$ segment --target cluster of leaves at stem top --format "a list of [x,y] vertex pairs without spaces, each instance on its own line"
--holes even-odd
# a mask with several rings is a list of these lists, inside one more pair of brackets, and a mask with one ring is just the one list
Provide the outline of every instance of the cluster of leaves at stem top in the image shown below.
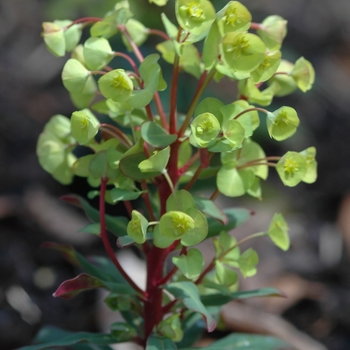
[[[205,326],[210,331],[215,328],[215,318],[221,305],[245,294],[237,292],[239,273],[245,278],[255,274],[259,255],[251,248],[241,252],[240,245],[253,237],[268,236],[281,250],[289,249],[288,227],[282,215],[276,213],[266,231],[255,233],[239,242],[226,232],[248,219],[249,211],[236,208],[222,210],[213,202],[219,193],[229,197],[247,195],[262,198],[261,181],[268,179],[268,168],[275,168],[284,185],[294,186],[301,182],[313,183],[316,179],[315,147],[288,152],[281,156],[266,156],[262,146],[253,140],[254,131],[264,126],[268,135],[276,141],[283,141],[293,136],[299,125],[298,113],[290,106],[282,106],[273,111],[266,109],[275,97],[285,96],[298,89],[305,93],[314,84],[314,71],[311,63],[302,57],[293,63],[283,59],[280,49],[287,31],[287,21],[276,15],[269,16],[261,23],[254,23],[248,9],[238,1],[230,1],[217,12],[210,0],[174,0],[174,12],[177,23],[173,23],[164,12],[161,16],[165,31],[147,28],[133,16],[127,0],[120,0],[103,18],[89,17],[74,21],[60,20],[43,24],[43,37],[48,49],[56,56],[70,55],[63,68],[62,81],[77,109],[70,117],[55,115],[48,122],[38,140],[37,153],[41,166],[62,184],[70,184],[74,176],[85,177],[94,190],[87,194],[89,198],[100,196],[100,210],[92,208],[85,199],[75,196],[66,197],[67,201],[82,207],[93,223],[81,230],[100,236],[111,261],[100,258],[93,263],[87,261],[70,247],[51,245],[84,271],[81,275],[62,284],[54,295],[69,298],[88,288],[105,288],[111,292],[105,303],[113,310],[121,310],[126,322],[112,325],[110,336],[95,338],[98,345],[133,340],[152,350],[164,345],[168,349],[183,348],[191,345]],[[120,265],[107,238],[107,230],[118,237],[117,243],[121,248],[134,243],[142,251],[149,267],[157,257],[161,266],[154,275],[148,274],[146,291],[136,286]],[[202,99],[202,94],[211,80],[219,81],[225,77],[238,87],[238,95],[228,104],[211,97]],[[183,72],[199,79],[188,110],[177,112],[177,88]],[[189,191],[197,179],[212,177],[215,191],[210,198],[199,197]],[[216,253],[206,270],[202,253],[194,246],[209,237],[213,238]],[[105,215],[104,202],[111,204],[125,202],[130,218]],[[160,37],[154,51],[145,58],[140,47],[151,34]],[[162,268],[166,257],[176,249],[181,252],[172,258],[174,268],[168,273]],[[125,45],[125,52],[114,51],[110,39],[119,35]],[[173,74],[169,81],[164,81],[161,64],[173,64]],[[169,89],[169,113],[164,111],[161,91]],[[255,295],[279,294],[274,290],[260,290]],[[168,0],[148,0],[155,5],[164,6]],[[159,301],[150,301],[155,290],[168,291],[157,293]],[[80,44],[83,29],[90,36]],[[109,116],[111,122],[101,122],[101,115]],[[94,341],[85,333],[79,340]],[[156,310],[153,315],[145,315],[152,307]],[[76,148],[85,148],[86,152],[76,152]],[[78,337],[66,336],[76,342]],[[183,337],[190,332],[196,336]]]

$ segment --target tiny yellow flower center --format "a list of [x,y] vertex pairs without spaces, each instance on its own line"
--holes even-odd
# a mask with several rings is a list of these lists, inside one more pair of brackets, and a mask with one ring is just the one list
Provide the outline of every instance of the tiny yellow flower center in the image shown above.
[[204,120],[206,121],[202,121],[196,128],[196,130],[197,134],[202,135],[203,135],[203,133],[211,134],[214,130],[214,128],[213,124],[211,120]]
[[276,118],[274,122],[274,125],[280,128],[284,128],[283,127],[288,125],[289,123],[289,121],[287,113],[285,111],[281,111]]
[[298,172],[298,166],[296,161],[291,158],[287,158],[284,163],[284,171],[289,175],[293,175],[297,170]]
[[202,7],[199,3],[200,2],[193,2],[189,3],[187,7],[187,12],[190,17],[194,17],[198,19],[202,17],[204,11]]
[[112,87],[117,89],[121,88],[122,89],[130,90],[130,87],[127,80],[123,77],[121,76],[117,76],[113,78],[111,82]]
[[87,117],[85,117],[81,120],[80,125],[80,129],[84,129],[83,130],[87,129],[89,125],[89,121]]
[[139,236],[142,236],[142,231],[140,221],[139,219],[135,219],[137,220],[132,220],[130,224],[131,225],[131,229],[133,232],[134,233]]
[[175,214],[172,218],[173,227],[173,231],[175,236],[181,236],[188,231],[194,227],[193,223],[185,217],[181,215]]
[[226,25],[230,25],[233,27],[237,26],[236,25],[236,24],[240,24],[241,22],[238,17],[236,8],[232,6],[229,6],[225,12],[225,17],[224,15],[225,23]]

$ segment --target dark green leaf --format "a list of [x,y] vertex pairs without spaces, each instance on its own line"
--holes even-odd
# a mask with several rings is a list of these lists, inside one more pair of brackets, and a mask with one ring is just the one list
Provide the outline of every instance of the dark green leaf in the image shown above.
[[159,338],[155,336],[151,336],[147,341],[146,350],[176,350],[177,348],[174,342],[171,340],[167,338]]
[[221,209],[212,201],[211,200],[195,196],[194,195],[194,199],[196,207],[205,214],[219,221],[224,225],[227,225],[228,221],[227,217]]
[[166,130],[156,123],[151,121],[148,121],[141,125],[141,136],[146,142],[155,147],[165,147],[171,144],[176,140],[177,136],[168,134]]
[[235,228],[239,226],[243,223],[253,214],[250,210],[242,208],[230,208],[228,209],[224,209],[223,212],[227,217],[228,221],[226,225],[224,225],[216,220],[212,219],[213,218],[208,218],[208,222],[209,230],[207,238],[217,235],[223,230],[230,230]]
[[216,326],[216,323],[212,316],[204,306],[201,301],[199,295],[198,290],[195,284],[191,282],[177,282],[169,284],[164,288],[167,290],[176,298],[181,299],[186,307],[190,310],[201,313],[204,318],[206,323],[207,330],[210,332],[214,330]]
[[47,339],[45,343],[22,347],[21,350],[38,350],[50,348],[55,347],[64,347],[69,346],[80,343],[90,343],[99,346],[101,346],[118,343],[119,341],[114,337],[109,334],[98,333],[78,332],[79,333],[60,332],[61,337],[57,332],[55,337],[55,330],[46,328],[40,332],[50,333],[43,336],[40,335],[38,336],[39,340],[44,337]]
[[202,303],[206,306],[218,306],[223,305],[234,299],[244,299],[256,297],[262,297],[275,296],[284,297],[285,295],[277,289],[273,288],[263,288],[261,289],[248,291],[236,292],[231,293],[228,295],[224,295],[221,293],[201,296]]
[[[82,208],[85,212],[88,218],[94,222],[100,222],[99,211],[91,206],[85,199],[77,195],[67,195],[61,197],[61,199]],[[112,233],[118,237],[121,236],[126,235],[126,230],[128,222],[127,218],[120,216],[115,216],[105,215],[107,229]]]

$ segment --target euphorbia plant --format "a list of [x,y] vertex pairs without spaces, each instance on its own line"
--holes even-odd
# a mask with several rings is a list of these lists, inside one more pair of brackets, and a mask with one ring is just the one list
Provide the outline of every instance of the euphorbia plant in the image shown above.
[[[314,72],[310,63],[303,57],[292,63],[282,59],[281,46],[286,33],[286,21],[278,16],[270,16],[261,23],[254,23],[248,9],[238,1],[230,1],[217,12],[210,0],[174,0],[176,24],[163,13],[161,17],[165,31],[147,28],[133,17],[127,1],[119,1],[104,18],[87,17],[74,21],[58,21],[43,24],[43,37],[48,48],[56,57],[72,52],[63,69],[62,80],[78,110],[70,117],[56,115],[51,118],[38,140],[37,152],[41,166],[62,184],[70,184],[74,176],[86,177],[93,190],[86,195],[90,198],[99,196],[99,208],[94,208],[81,196],[71,195],[62,198],[84,209],[93,223],[81,230],[100,236],[107,256],[85,258],[70,246],[51,243],[45,245],[61,252],[67,260],[82,270],[80,275],[61,284],[53,296],[69,299],[87,289],[104,288],[110,293],[104,301],[114,311],[119,310],[126,321],[113,323],[108,334],[70,333],[54,330],[42,332],[38,338],[39,344],[27,348],[36,349],[87,342],[95,348],[107,349],[109,344],[132,341],[147,349],[189,349],[205,329],[210,332],[215,329],[220,307],[233,299],[260,296],[279,295],[278,291],[271,288],[239,292],[239,273],[245,278],[255,275],[259,255],[251,248],[242,251],[241,245],[249,240],[265,236],[283,250],[289,249],[288,227],[281,213],[274,214],[269,226],[238,241],[228,232],[249,218],[250,211],[239,208],[220,209],[215,200],[220,193],[228,197],[248,195],[261,199],[261,180],[267,180],[269,168],[275,168],[284,185],[293,187],[300,182],[313,183],[316,178],[315,148],[291,151],[281,156],[266,156],[262,147],[254,140],[254,131],[264,127],[271,138],[282,141],[294,135],[299,125],[298,113],[291,107],[283,106],[273,111],[267,109],[275,96],[285,96],[298,88],[304,92],[310,89],[314,81]],[[147,285],[140,288],[121,266],[115,251],[131,245],[140,250],[147,267]],[[284,345],[280,340],[267,337],[234,334],[212,345],[208,349],[239,349],[241,340],[247,340],[255,348],[273,349]],[[230,102],[211,97],[203,98],[203,93],[212,80],[219,81],[225,77],[238,88],[238,97]],[[177,97],[179,79],[186,79],[186,73],[199,79],[190,104],[184,111],[179,111]],[[192,191],[193,185],[203,178],[211,178],[214,192],[207,198]],[[212,239],[215,251],[205,268],[203,255],[196,245],[207,239]],[[114,204],[123,202],[130,217],[105,214],[105,203]],[[155,52],[145,56],[140,47],[151,34],[160,37]],[[114,52],[109,39],[120,35],[126,47],[126,52]],[[164,81],[161,65],[172,64],[172,75],[168,82]],[[169,89],[168,112],[162,107],[165,99],[160,92]],[[79,45],[82,30],[91,36]],[[111,122],[101,122],[97,116],[108,115]],[[168,0],[149,0],[162,7]],[[174,265],[166,270],[169,260]],[[110,242],[114,234],[117,244]],[[75,152],[82,147],[86,152]]]

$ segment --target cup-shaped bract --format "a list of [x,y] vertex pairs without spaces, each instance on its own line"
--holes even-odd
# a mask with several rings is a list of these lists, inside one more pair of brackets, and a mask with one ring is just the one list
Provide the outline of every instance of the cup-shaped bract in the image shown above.
[[184,30],[191,33],[195,35],[199,35],[205,32],[211,25],[215,20],[215,10],[211,2],[207,0],[176,0],[175,5],[176,17],[179,24]]
[[284,140],[290,137],[295,133],[300,122],[296,111],[292,107],[284,106],[277,110],[273,112],[274,113],[269,112],[266,119],[267,127],[270,137],[276,139],[274,140],[280,141]]
[[236,120],[232,119],[234,120],[227,120],[222,124],[223,137],[228,140],[232,148],[232,150],[234,150],[241,147],[245,136],[245,130],[243,126]]
[[47,48],[52,54],[58,57],[61,57],[65,55],[66,49],[66,43],[64,34],[64,30],[58,24],[50,22],[45,22],[41,25],[43,26],[43,30],[42,35]]
[[66,156],[65,152],[65,144],[55,135],[49,132],[44,132],[40,134],[38,140],[36,150],[39,162],[43,169],[49,173],[54,172],[64,161]]
[[98,84],[101,92],[104,97],[109,98],[117,102],[124,102],[128,100],[133,90],[133,82],[128,76],[123,69],[117,69],[103,75],[98,81]]
[[237,1],[230,1],[224,8],[217,13],[217,19],[218,25],[221,35],[226,34],[230,32],[241,31],[245,31],[249,29],[252,18],[251,14],[247,8],[244,5]]
[[136,243],[141,244],[145,242],[146,240],[146,235],[147,231],[148,223],[147,219],[139,212],[137,210],[133,210],[132,213],[132,217],[127,226],[127,233]]
[[305,159],[307,168],[306,173],[302,180],[303,182],[308,183],[310,184],[315,182],[317,178],[317,162],[315,159],[316,154],[316,150],[315,147],[309,147],[303,151],[299,152]]
[[289,228],[284,218],[281,213],[275,213],[269,227],[268,231],[268,235],[274,243],[276,246],[285,251],[289,249],[290,243],[290,239],[288,233]]
[[262,63],[259,66],[259,67],[252,72],[251,73],[252,82],[255,84],[266,81],[272,77],[273,75],[277,70],[280,64],[281,58],[281,52],[279,51],[274,51],[272,52],[267,52]]
[[295,186],[303,180],[306,174],[307,170],[307,164],[305,158],[300,154],[296,152],[289,151],[279,160],[276,166],[276,170],[284,185],[291,187]]
[[271,51],[280,49],[283,41],[287,33],[287,21],[283,18],[277,15],[271,15],[266,18],[261,24],[260,28],[257,32],[259,36],[263,39],[267,47]]
[[207,147],[211,141],[215,140],[221,130],[220,124],[217,118],[211,113],[202,113],[195,118],[191,124],[191,129],[193,137],[198,145],[203,148]]
[[65,116],[59,114],[52,117],[51,117],[47,124],[46,124],[44,128],[44,132],[48,132],[55,135],[58,139],[67,144],[71,143],[72,145],[75,141],[74,139],[71,135],[71,133],[70,120]]
[[165,171],[168,162],[170,157],[170,148],[169,146],[159,151],[155,151],[153,155],[152,155],[147,159],[139,163],[138,168],[143,172],[149,173],[150,172],[161,172]]
[[55,20],[54,23],[61,27],[64,33],[65,43],[65,51],[70,52],[77,46],[81,37],[82,31],[82,24],[75,24],[71,25],[72,21],[68,20]]
[[277,87],[275,92],[275,96],[282,97],[290,94],[296,90],[297,89],[297,85],[294,79],[289,75],[292,70],[294,66],[291,62],[282,59],[276,73],[268,82],[269,86],[274,85]]
[[84,89],[90,76],[91,76],[91,72],[84,67],[82,63],[76,59],[72,58],[65,63],[62,73],[62,78],[63,84],[68,91],[72,93],[81,93]]
[[99,122],[95,116],[87,109],[81,111],[77,111],[72,114],[71,121],[71,129],[72,135],[77,141],[81,145],[87,144],[89,142],[94,138],[97,133],[99,129]]
[[232,69],[239,72],[251,72],[260,66],[264,59],[265,55],[266,47],[264,43],[257,35],[244,32],[230,32],[223,37],[220,49],[224,63]]
[[219,283],[224,286],[229,287],[233,285],[237,282],[238,278],[238,275],[236,271],[235,271],[230,267],[223,263],[219,260],[216,260],[215,265],[215,275]]
[[184,235],[195,227],[194,219],[190,216],[185,213],[178,211],[169,211],[163,215],[160,220],[159,225],[160,234],[168,238],[176,240],[181,239]]
[[290,76],[294,79],[298,87],[301,91],[305,92],[311,89],[313,85],[315,78],[315,72],[313,67],[311,63],[303,57],[301,57],[296,61],[294,66],[291,72],[290,71]]
[[83,50],[84,57],[87,67],[91,70],[99,70],[106,66],[110,62],[114,56],[114,53],[110,45],[108,40],[104,38],[91,37],[85,41],[84,46],[84,52]]
[[[148,34],[147,29],[141,22],[136,20],[132,18],[130,18],[125,25],[126,29],[134,43],[138,46],[142,45],[146,40],[148,38]],[[132,49],[129,42],[126,40],[124,36],[122,36],[122,39],[126,47],[131,51]]]

